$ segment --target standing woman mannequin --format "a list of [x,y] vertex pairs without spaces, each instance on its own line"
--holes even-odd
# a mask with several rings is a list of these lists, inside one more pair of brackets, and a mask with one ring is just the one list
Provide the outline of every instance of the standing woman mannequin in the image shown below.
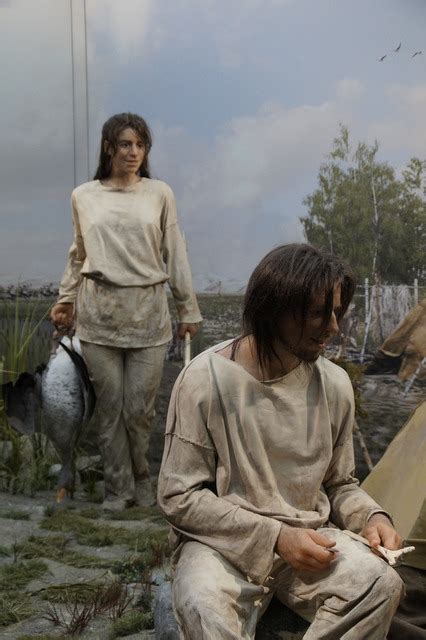
[[173,336],[164,283],[169,282],[179,317],[178,337],[183,338],[188,331],[194,337],[202,320],[192,286],[192,279],[185,246],[177,223],[175,199],[172,191],[166,183],[150,178],[148,157],[152,142],[151,132],[143,118],[130,112],[112,116],[103,126],[99,164],[94,180],[79,186],[72,192],[74,239],[60,286],[58,302],[51,311],[52,322],[58,327],[75,328],[97,397],[94,419],[98,429],[100,450],[103,458],[105,487],[104,509],[120,510],[134,503],[145,506],[156,503],[150,480],[147,456],[151,421],[153,417],[155,400],[160,383],[167,343]]

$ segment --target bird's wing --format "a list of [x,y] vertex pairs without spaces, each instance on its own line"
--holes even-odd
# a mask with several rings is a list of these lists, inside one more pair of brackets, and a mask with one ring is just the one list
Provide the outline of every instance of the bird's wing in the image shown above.
[[26,435],[31,435],[35,432],[37,415],[40,405],[38,390],[37,377],[39,374],[34,375],[26,372],[20,374],[15,383],[9,382],[2,385],[3,396],[5,405],[6,414],[9,424],[20,433]]
[[63,342],[59,342],[59,344],[71,358],[76,370],[81,384],[84,403],[84,410],[82,426],[86,424],[92,416],[95,408],[96,398],[86,365],[82,356],[74,350],[66,346]]

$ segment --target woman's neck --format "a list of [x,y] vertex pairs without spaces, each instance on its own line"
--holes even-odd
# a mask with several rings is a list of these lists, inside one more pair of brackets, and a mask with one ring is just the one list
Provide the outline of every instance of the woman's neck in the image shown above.
[[141,181],[141,177],[137,174],[132,173],[132,174],[127,173],[125,174],[112,174],[107,178],[101,181],[103,185],[116,187],[119,188],[123,188],[131,186]]

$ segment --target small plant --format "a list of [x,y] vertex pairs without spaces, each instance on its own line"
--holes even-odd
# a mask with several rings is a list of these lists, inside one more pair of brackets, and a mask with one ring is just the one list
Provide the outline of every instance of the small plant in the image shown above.
[[38,560],[31,560],[27,562],[22,562],[4,565],[0,567],[0,592],[18,591],[24,588],[32,580],[40,578],[48,569],[45,563]]
[[30,536],[25,542],[13,545],[13,550],[16,558],[28,559],[41,557],[50,559],[79,568],[107,568],[112,564],[105,560],[92,556],[73,551],[67,548],[70,542],[70,538],[64,535],[54,535],[52,536]]
[[73,598],[68,595],[68,599],[63,601],[63,609],[59,610],[55,605],[49,604],[43,617],[51,622],[56,626],[62,627],[67,635],[77,635],[81,634],[95,617],[103,613],[107,612],[111,619],[115,620],[124,613],[130,604],[132,599],[128,592],[127,588],[117,582],[113,582],[106,585],[98,585],[87,599],[81,603],[75,601],[75,593]]
[[10,592],[8,593],[0,593],[0,627],[3,627],[20,622],[22,620],[31,616],[34,612],[28,597],[22,594],[15,592]]
[[0,508],[0,518],[6,519],[21,520],[30,520],[30,515],[28,512],[16,509],[10,508]]
[[111,637],[116,638],[136,634],[141,631],[147,629],[152,629],[154,625],[154,618],[152,612],[145,613],[140,611],[132,610],[127,613],[122,617],[113,623]]

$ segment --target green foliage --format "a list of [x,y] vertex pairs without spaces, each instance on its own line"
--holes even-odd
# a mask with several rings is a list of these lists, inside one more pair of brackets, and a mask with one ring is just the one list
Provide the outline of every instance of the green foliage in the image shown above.
[[340,134],[334,141],[332,150],[327,160],[320,168],[317,189],[305,199],[304,203],[308,209],[308,215],[301,218],[306,238],[310,243],[344,257],[354,269],[359,279],[373,276],[383,283],[411,283],[416,277],[421,285],[426,277],[424,254],[426,239],[426,193],[422,188],[423,180],[426,176],[426,162],[413,158],[409,163],[400,180],[396,178],[394,169],[388,164],[377,160],[378,142],[370,146],[360,142],[354,151],[350,144],[348,128],[341,126]]
[[154,620],[152,612],[143,612],[132,610],[127,613],[113,623],[112,628],[111,638],[116,638],[136,634],[142,630],[154,628]]

